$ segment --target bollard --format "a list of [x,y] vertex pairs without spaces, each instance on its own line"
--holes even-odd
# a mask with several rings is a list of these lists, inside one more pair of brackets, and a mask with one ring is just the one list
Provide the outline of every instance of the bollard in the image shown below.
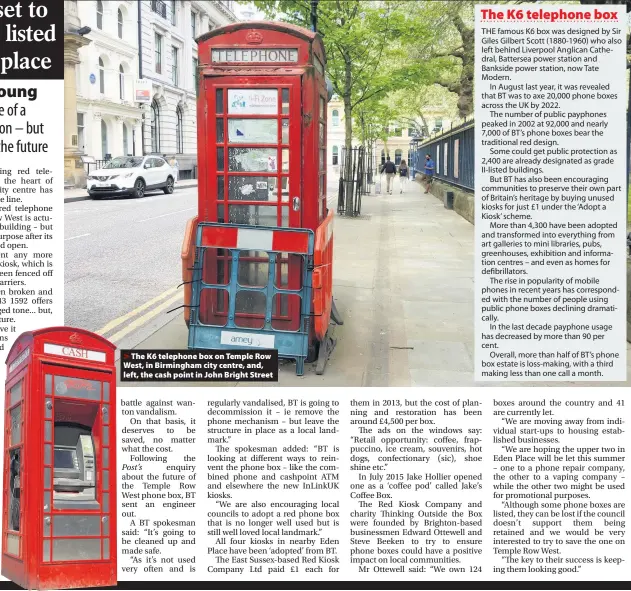
[[452,191],[448,191],[445,193],[444,202],[444,208],[451,210],[453,210],[454,204],[454,194]]

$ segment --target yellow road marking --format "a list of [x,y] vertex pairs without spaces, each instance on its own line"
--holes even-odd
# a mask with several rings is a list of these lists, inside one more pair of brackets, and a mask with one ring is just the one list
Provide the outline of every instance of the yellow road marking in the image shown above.
[[103,336],[131,318],[139,314],[148,308],[167,297],[176,292],[178,288],[174,287],[166,291],[119,318],[113,320],[95,333]]
[[178,301],[182,301],[183,296],[182,292],[177,294],[160,305],[138,318],[119,331],[107,339],[115,344],[128,334],[144,324]]

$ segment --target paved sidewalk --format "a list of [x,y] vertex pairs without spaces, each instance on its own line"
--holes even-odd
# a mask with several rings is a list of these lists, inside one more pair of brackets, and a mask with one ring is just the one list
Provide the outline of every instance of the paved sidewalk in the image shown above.
[[[521,383],[495,382],[487,384],[473,382],[474,328],[474,293],[473,289],[474,227],[452,210],[446,210],[440,200],[430,194],[425,195],[418,183],[410,183],[407,193],[362,197],[362,218],[335,217],[334,297],[345,324],[334,328],[337,344],[322,376],[315,375],[314,364],[307,364],[304,377],[296,377],[294,362],[281,362],[279,385],[284,386],[557,386],[608,385],[603,383]],[[138,345],[139,349],[186,349],[188,334],[182,315],[178,316]],[[266,384],[226,383],[220,385],[261,386]],[[329,196],[329,207],[335,207],[336,197]],[[180,385],[213,385],[206,383],[188,383]],[[620,386],[626,385],[618,382],[609,385]]]
[[[87,200],[91,199],[85,188],[73,188],[71,189],[64,189],[64,203],[68,203]],[[175,190],[194,187],[198,186],[198,182],[197,178],[192,180],[188,180],[178,181],[175,186]]]

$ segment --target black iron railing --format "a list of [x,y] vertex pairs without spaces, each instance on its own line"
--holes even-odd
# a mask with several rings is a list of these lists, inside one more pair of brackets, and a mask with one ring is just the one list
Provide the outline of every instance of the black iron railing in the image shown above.
[[151,7],[152,11],[158,14],[162,17],[166,19],[167,17],[167,7],[165,2],[161,0],[151,0]]
[[95,160],[95,161],[91,163],[87,163],[87,174],[89,174],[94,171],[104,167],[109,161],[110,160],[106,160],[102,159],[104,160]]
[[434,162],[434,178],[468,191],[473,191],[475,186],[475,155],[474,151],[475,131],[474,121],[468,121],[426,141],[412,144],[410,151],[410,160],[409,164],[412,175],[424,173],[426,155],[429,154]]
[[338,193],[338,204],[337,211],[339,215],[352,216],[359,216],[361,213],[361,198],[365,191],[365,184],[367,180],[366,173],[366,150],[362,147],[355,147],[347,150],[344,146],[341,152],[339,188]]

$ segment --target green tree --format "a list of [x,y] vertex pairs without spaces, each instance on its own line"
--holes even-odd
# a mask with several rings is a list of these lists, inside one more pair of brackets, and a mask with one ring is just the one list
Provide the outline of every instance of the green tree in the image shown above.
[[[330,0],[317,3],[318,32],[322,35],[327,55],[327,73],[335,92],[343,102],[345,119],[345,147],[350,148],[352,144],[354,111],[365,104],[384,97],[394,89],[412,86],[429,75],[427,63],[411,59],[408,53],[410,47],[421,39],[429,41],[433,34],[425,22],[414,17],[414,12],[409,10],[411,3],[398,0],[383,0],[379,2],[369,2],[358,0]],[[255,0],[254,4],[271,18],[277,18],[310,28],[312,3],[308,0]]]

